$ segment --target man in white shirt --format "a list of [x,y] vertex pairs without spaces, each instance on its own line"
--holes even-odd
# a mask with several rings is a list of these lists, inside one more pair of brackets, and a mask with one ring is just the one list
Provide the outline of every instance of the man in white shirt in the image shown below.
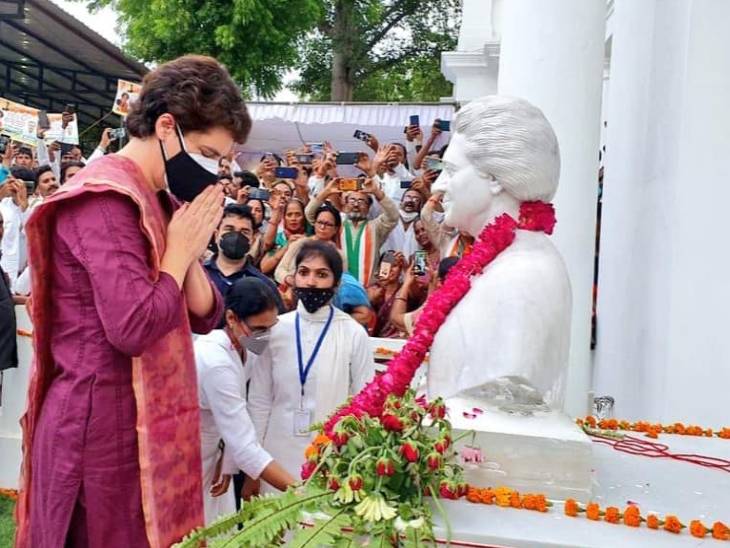
[[255,479],[261,478],[282,491],[296,481],[260,445],[246,406],[246,388],[252,367],[251,355],[256,356],[266,348],[271,328],[278,322],[276,301],[272,291],[263,281],[255,278],[243,278],[234,284],[226,296],[225,327],[199,337],[194,342],[200,404],[203,493],[206,525],[220,516],[235,511],[234,493],[229,488],[231,476],[241,470],[249,477]]
[[420,248],[416,240],[414,228],[415,222],[419,217],[420,212],[423,205],[423,197],[419,191],[412,189],[405,190],[400,202],[399,211],[400,218],[399,221],[382,246],[380,250],[381,254],[391,250],[398,252],[402,252],[407,259]]
[[0,245],[1,252],[0,265],[8,276],[12,289],[20,273],[25,267],[26,256],[23,229],[25,219],[24,214],[28,206],[27,191],[24,182],[8,174],[6,179],[0,182],[0,213],[2,213],[4,232],[4,236]]

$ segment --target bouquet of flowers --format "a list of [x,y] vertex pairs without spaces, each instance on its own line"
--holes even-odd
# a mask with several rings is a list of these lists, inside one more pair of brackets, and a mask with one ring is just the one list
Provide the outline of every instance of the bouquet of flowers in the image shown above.
[[177,546],[183,547],[214,546],[276,546],[286,544],[293,547],[316,546],[355,546],[365,543],[371,546],[425,546],[433,541],[431,508],[424,496],[440,509],[439,497],[455,499],[467,494],[459,466],[452,464],[454,453],[451,426],[446,419],[446,408],[440,399],[430,403],[408,390],[403,397],[388,396],[381,417],[347,415],[339,420],[330,435],[325,434],[323,426],[306,452],[301,472],[304,483],[278,496],[261,497],[245,504],[240,513],[224,518],[207,528],[196,530]]

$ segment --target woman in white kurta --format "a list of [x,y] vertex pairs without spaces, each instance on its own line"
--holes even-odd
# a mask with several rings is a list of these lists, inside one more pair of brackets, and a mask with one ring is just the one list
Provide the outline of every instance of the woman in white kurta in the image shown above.
[[245,278],[235,283],[226,297],[226,326],[196,339],[194,346],[198,378],[201,425],[201,448],[205,520],[208,525],[218,517],[236,511],[233,488],[229,488],[230,476],[240,470],[253,479],[262,477],[280,490],[295,481],[259,444],[246,405],[246,390],[251,364],[243,365],[246,355],[262,353],[268,341],[271,327],[277,323],[276,300],[266,283],[254,278]]
[[[303,244],[296,260],[295,291],[299,301],[297,310],[281,316],[278,324],[272,330],[268,347],[257,359],[257,364],[252,373],[249,395],[249,411],[263,446],[289,473],[299,477],[305,449],[315,435],[307,431],[310,425],[324,420],[352,394],[360,390],[374,376],[374,364],[366,330],[349,316],[331,305],[331,300],[342,273],[342,259],[334,247],[322,242],[309,241]],[[297,339],[301,341],[301,352],[298,351]]]

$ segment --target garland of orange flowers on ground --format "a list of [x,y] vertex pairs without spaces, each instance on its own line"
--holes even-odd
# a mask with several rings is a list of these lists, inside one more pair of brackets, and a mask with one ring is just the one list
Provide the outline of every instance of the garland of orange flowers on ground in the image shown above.
[[[610,506],[603,509],[595,501],[583,506],[573,499],[567,499],[563,505],[564,515],[577,518],[579,514],[584,513],[586,518],[593,521],[604,521],[611,524],[621,524],[635,528],[641,527],[641,523],[646,523],[647,528],[654,530],[662,530],[675,534],[680,534],[687,526],[675,515],[665,515],[662,520],[658,514],[649,514],[643,517],[638,506],[632,504],[626,507],[623,512],[617,507]],[[530,510],[541,512],[548,512],[553,505],[544,494],[521,494],[517,491],[503,486],[495,488],[481,488],[469,486],[466,497],[469,502],[481,504],[494,505],[501,507]],[[688,530],[693,537],[703,538],[710,534],[715,540],[730,541],[730,528],[722,522],[718,521],[710,527],[703,524],[701,520],[691,520]]]
[[615,431],[620,430],[643,433],[650,438],[656,439],[660,433],[704,437],[717,437],[723,439],[730,440],[730,427],[724,427],[715,432],[712,428],[705,428],[695,425],[686,426],[680,422],[665,425],[643,421],[632,422],[625,420],[621,420],[612,418],[608,419],[596,419],[596,417],[588,415],[583,419],[580,418],[576,419],[576,423],[583,428],[587,427],[592,429],[609,430]]
[[8,499],[12,501],[17,501],[18,495],[18,491],[14,489],[10,489],[0,488],[0,498],[4,498]]

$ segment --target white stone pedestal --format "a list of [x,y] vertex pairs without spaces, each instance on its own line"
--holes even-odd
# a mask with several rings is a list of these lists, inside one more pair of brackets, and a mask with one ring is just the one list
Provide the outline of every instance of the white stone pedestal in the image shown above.
[[[531,416],[513,415],[497,409],[485,409],[478,400],[461,397],[446,399],[448,415],[454,429],[454,438],[465,431],[475,430],[474,445],[480,447],[484,460],[481,464],[463,463],[465,479],[469,484],[481,487],[495,487],[503,485],[522,492],[541,493],[554,500],[574,499],[587,502],[591,496],[592,476],[592,443],[586,434],[564,413],[557,411],[537,413]],[[468,436],[457,443],[457,452],[466,445],[472,445],[472,437]],[[474,407],[484,412],[475,412]]]

